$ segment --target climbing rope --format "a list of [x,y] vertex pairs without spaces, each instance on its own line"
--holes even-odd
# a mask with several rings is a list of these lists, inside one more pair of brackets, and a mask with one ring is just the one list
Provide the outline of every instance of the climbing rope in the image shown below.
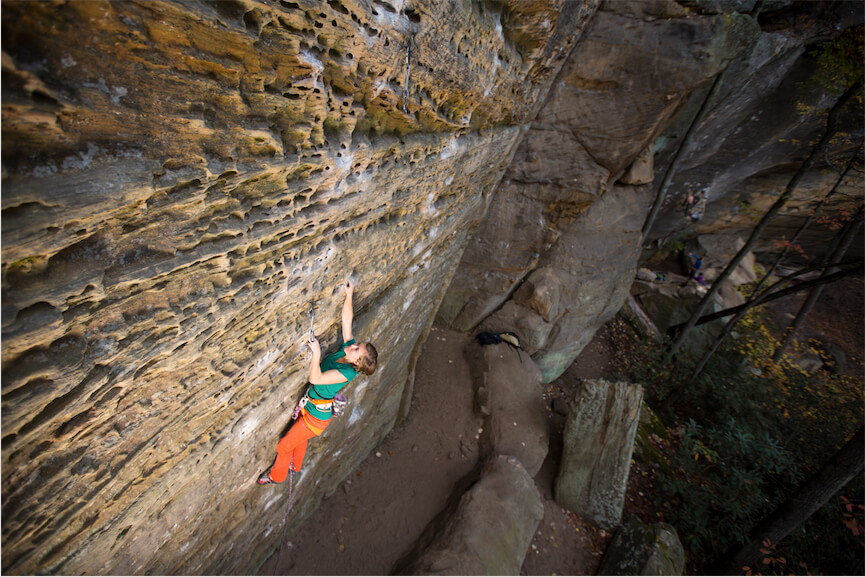
[[276,575],[278,570],[281,553],[286,535],[292,499],[293,475],[293,455],[291,458],[289,472],[289,489],[288,502],[282,535],[281,538],[275,565],[274,566],[274,571],[273,575]]
[[[274,576],[278,568],[282,550],[284,543],[287,530],[292,500],[294,463],[293,465],[293,454],[291,457],[289,471],[289,485],[288,500],[283,530],[276,560],[274,567]],[[314,300],[310,300],[310,305],[308,310],[310,318],[310,327],[309,336],[314,336]],[[298,403],[293,412],[291,418],[293,422],[299,417],[304,403]]]

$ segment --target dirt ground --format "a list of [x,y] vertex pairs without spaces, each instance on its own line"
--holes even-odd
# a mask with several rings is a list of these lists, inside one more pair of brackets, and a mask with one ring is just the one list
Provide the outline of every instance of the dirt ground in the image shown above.
[[[411,412],[360,465],[357,470],[284,545],[279,566],[274,574],[275,556],[261,568],[261,575],[387,575],[446,503],[452,492],[478,463],[477,435],[482,421],[473,411],[473,389],[469,367],[461,352],[470,336],[434,327],[418,362]],[[562,509],[553,500],[553,483],[559,464],[564,417],[563,402],[582,378],[618,378],[635,338],[627,324],[615,317],[600,329],[571,367],[545,390],[551,425],[550,451],[535,480],[543,498],[545,513],[527,553],[520,573],[527,575],[594,575],[612,535],[583,522],[578,516]],[[803,331],[807,336],[843,343],[847,358],[846,369],[861,373],[863,342],[863,279],[853,279],[830,287]],[[654,471],[636,461],[631,470],[623,517],[634,514],[646,522],[664,521],[652,498]],[[773,311],[779,323],[787,322],[804,295],[787,301],[782,299]]]
[[[287,538],[276,574],[291,575],[387,575],[444,506],[457,485],[478,463],[478,432],[482,420],[473,411],[473,389],[469,367],[462,352],[470,336],[433,327],[418,363],[411,412],[405,421],[395,428],[344,483],[296,533]],[[577,516],[560,508],[553,500],[553,483],[561,453],[562,415],[553,411],[554,401],[577,383],[576,379],[601,376],[610,363],[607,330],[602,329],[573,365],[561,378],[546,387],[551,426],[551,447],[547,459],[535,479],[544,501],[545,513],[521,568],[524,575],[590,575],[595,573],[610,535],[583,522]],[[275,556],[262,567],[260,575],[274,574]]]

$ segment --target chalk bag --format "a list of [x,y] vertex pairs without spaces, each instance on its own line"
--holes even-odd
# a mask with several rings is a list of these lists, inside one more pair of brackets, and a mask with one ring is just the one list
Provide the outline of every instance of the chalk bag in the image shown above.
[[333,397],[332,401],[333,403],[332,408],[332,412],[334,416],[340,416],[344,411],[347,404],[347,398],[340,394],[338,394]]
[[302,410],[308,402],[308,396],[305,394],[304,396],[296,406],[294,409],[292,416],[292,420],[296,420],[300,415]]

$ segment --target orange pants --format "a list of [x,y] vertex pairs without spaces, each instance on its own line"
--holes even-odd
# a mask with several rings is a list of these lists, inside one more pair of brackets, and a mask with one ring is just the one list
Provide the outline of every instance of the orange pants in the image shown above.
[[277,458],[270,472],[270,478],[277,483],[283,482],[289,474],[289,468],[295,471],[299,471],[306,451],[309,439],[319,435],[329,424],[330,420],[320,420],[312,417],[304,410],[299,418],[284,437],[277,443]]

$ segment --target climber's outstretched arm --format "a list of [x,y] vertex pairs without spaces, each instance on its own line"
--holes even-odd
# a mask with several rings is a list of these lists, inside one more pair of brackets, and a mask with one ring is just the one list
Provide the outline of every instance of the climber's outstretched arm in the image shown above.
[[353,339],[352,322],[353,324],[353,293],[355,286],[354,280],[350,279],[345,283],[345,299],[342,310],[342,329],[344,342],[347,342]]

